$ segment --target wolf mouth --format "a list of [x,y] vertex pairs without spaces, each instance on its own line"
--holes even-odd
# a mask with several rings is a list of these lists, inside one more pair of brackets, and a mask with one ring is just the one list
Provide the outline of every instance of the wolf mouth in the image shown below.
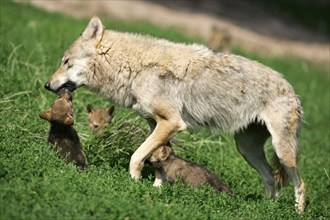
[[59,93],[62,89],[66,89],[70,91],[71,92],[73,92],[77,87],[77,86],[74,82],[70,81],[67,82],[63,84],[56,90],[55,90],[50,87],[50,83],[48,80],[44,86],[44,88],[48,90],[57,94],[59,94]]

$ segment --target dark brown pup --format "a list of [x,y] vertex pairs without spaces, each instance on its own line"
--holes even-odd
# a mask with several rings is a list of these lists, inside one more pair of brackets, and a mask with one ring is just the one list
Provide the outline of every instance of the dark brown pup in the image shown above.
[[55,101],[49,110],[45,111],[39,113],[40,118],[49,121],[51,125],[49,131],[48,142],[54,146],[59,151],[60,155],[64,158],[67,163],[73,162],[74,161],[77,166],[83,169],[87,168],[88,164],[80,142],[79,137],[76,131],[73,127],[74,122],[72,104],[72,97],[71,93],[67,90],[62,90],[59,92],[60,98]]

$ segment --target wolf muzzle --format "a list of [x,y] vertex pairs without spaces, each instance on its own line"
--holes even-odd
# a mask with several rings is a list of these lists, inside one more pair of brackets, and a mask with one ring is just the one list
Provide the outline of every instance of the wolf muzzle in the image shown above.
[[50,84],[50,83],[51,82],[47,81],[44,86],[44,88],[50,91],[51,91]]
[[73,92],[77,87],[75,83],[71,81],[69,81],[60,86],[57,90],[52,89],[50,85],[50,83],[51,82],[47,81],[44,86],[44,88],[50,91],[58,94],[62,89],[66,89],[70,91],[71,92]]

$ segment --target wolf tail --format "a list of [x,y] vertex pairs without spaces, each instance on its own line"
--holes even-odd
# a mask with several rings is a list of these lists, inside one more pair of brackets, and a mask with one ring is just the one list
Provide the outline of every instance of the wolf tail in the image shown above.
[[288,183],[288,175],[285,170],[281,163],[280,163],[279,159],[274,151],[271,158],[271,165],[273,168],[273,172],[275,183],[276,191],[278,191],[283,187],[285,187]]

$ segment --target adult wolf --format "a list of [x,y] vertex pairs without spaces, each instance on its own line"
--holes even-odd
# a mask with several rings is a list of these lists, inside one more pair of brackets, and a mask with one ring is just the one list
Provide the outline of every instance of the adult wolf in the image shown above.
[[[130,173],[133,179],[139,179],[145,159],[149,157],[154,150],[168,142],[175,134],[186,129],[195,129],[205,125],[214,131],[227,131],[233,133],[238,150],[250,165],[257,170],[263,179],[267,195],[271,197],[276,195],[278,190],[285,182],[287,176],[293,181],[295,196],[296,208],[299,213],[304,212],[305,202],[305,191],[304,184],[297,171],[297,160],[298,148],[297,137],[302,115],[302,109],[298,98],[289,83],[277,72],[263,65],[240,56],[229,54],[216,54],[202,45],[186,45],[134,34],[105,30],[99,18],[93,17],[79,38],[66,50],[60,67],[45,85],[46,89],[57,92],[64,87],[72,91],[81,86],[85,86],[122,106],[131,107],[147,120],[151,128],[151,134],[133,154],[130,163]],[[264,142],[271,135],[274,150],[273,167],[269,165],[264,152]],[[155,186],[161,185],[164,180],[163,173],[156,172]]]

